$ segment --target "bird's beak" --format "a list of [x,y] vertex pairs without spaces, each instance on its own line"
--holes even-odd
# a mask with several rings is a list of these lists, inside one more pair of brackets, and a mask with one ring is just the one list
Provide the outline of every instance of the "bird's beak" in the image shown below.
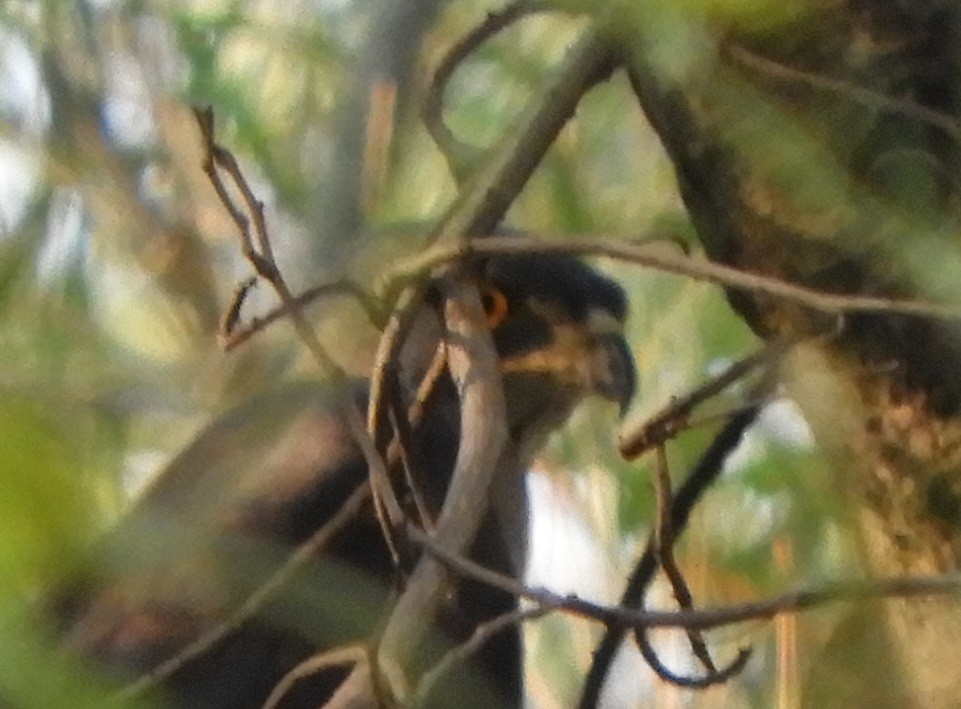
[[636,371],[633,356],[622,333],[606,332],[596,336],[597,345],[595,350],[593,366],[593,379],[595,391],[600,395],[618,404],[620,416],[624,416],[635,393],[636,381]]
[[607,311],[598,309],[590,313],[588,319],[588,327],[595,343],[592,367],[593,388],[596,393],[618,404],[621,417],[625,414],[634,395],[636,384],[636,371],[633,357],[624,336],[623,324]]

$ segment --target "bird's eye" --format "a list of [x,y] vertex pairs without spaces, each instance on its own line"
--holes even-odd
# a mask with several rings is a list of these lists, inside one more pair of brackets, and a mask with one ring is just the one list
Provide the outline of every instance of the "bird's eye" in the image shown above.
[[494,287],[487,286],[481,292],[482,302],[486,315],[488,326],[493,329],[500,325],[508,314],[509,306],[507,297],[502,291]]

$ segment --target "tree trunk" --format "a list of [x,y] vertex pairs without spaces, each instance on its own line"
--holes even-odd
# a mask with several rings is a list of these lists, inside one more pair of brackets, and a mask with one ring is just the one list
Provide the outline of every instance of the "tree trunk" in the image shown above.
[[[746,270],[835,293],[955,301],[961,254],[958,225],[960,189],[957,112],[959,9],[949,2],[810,1],[804,9],[750,24],[748,16],[732,17],[729,29],[680,61],[662,58],[671,36],[709,38],[707,26],[695,27],[687,16],[662,23],[636,46],[631,61],[632,83],[643,108],[673,160],[682,194],[709,258]],[[768,296],[731,291],[729,301],[761,337],[836,331],[797,348],[783,370],[788,393],[800,404],[821,445],[833,452],[862,535],[865,567],[874,576],[949,572],[958,568],[961,551],[961,331],[958,321],[878,312],[847,313],[841,321]],[[804,701],[812,706],[957,706],[961,686],[961,609],[953,599],[910,600],[865,605],[842,627],[813,670]]]

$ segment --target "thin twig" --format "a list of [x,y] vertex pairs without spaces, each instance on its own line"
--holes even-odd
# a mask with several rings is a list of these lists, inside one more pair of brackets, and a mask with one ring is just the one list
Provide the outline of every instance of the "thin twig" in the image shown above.
[[402,526],[406,518],[395,495],[389,479],[388,466],[384,457],[375,447],[357,407],[349,405],[343,408],[346,420],[354,438],[360,448],[368,466],[369,483],[376,509],[381,510],[377,517],[381,522],[382,535],[396,567],[402,567],[402,558],[396,543],[394,530]]
[[[398,358],[409,328],[422,299],[422,285],[416,282],[401,293],[380,337],[370,380],[366,427],[367,437],[372,446],[372,452],[388,454],[391,443],[387,398],[388,392],[387,379]],[[379,494],[374,494],[374,509],[383,536],[388,545],[395,565],[401,568],[401,559],[394,538],[396,526],[392,521]],[[372,488],[377,491],[378,470],[371,468],[369,472]]]
[[[656,447],[655,484],[657,499],[657,514],[655,530],[642,559],[651,557],[666,573],[676,600],[683,611],[693,609],[693,599],[686,582],[677,565],[673,552],[674,535],[673,528],[674,505],[664,443]],[[652,671],[665,682],[689,689],[702,689],[725,682],[743,670],[751,654],[750,649],[741,649],[735,659],[723,669],[717,670],[699,630],[687,628],[686,634],[695,655],[708,671],[706,675],[699,677],[681,675],[670,670],[661,660],[651,641],[647,627],[634,626],[633,630],[638,649]],[[639,610],[644,611],[643,598],[639,598],[636,606]],[[654,578],[652,570],[649,578]]]
[[[657,495],[657,526],[655,530],[655,551],[661,567],[669,579],[674,595],[681,609],[688,610],[693,608],[692,594],[676,562],[673,552],[674,536],[670,510],[672,506],[671,484],[668,469],[665,446],[661,443],[657,448],[655,472]],[[695,629],[686,629],[686,633],[693,652],[708,671],[704,677],[684,677],[671,672],[659,661],[651,663],[652,658],[657,659],[657,654],[651,646],[646,628],[635,627],[634,632],[639,648],[653,669],[664,679],[684,687],[705,687],[725,682],[744,667],[750,655],[750,650],[742,649],[735,660],[722,670],[718,670],[713,661],[700,631]]]
[[744,67],[757,71],[777,80],[804,84],[812,88],[832,93],[857,102],[872,109],[879,109],[888,113],[905,115],[938,128],[955,141],[961,144],[961,123],[945,113],[925,106],[905,98],[897,98],[854,83],[792,67],[756,53],[733,42],[727,42],[722,45],[723,55]]
[[486,643],[499,633],[524,622],[542,617],[550,611],[546,608],[538,606],[524,608],[519,608],[496,617],[477,626],[467,640],[451,649],[428,671],[423,674],[415,694],[413,706],[424,706],[433,688],[440,679],[458,665],[464,663],[483,648]]
[[328,669],[345,665],[354,665],[368,661],[368,648],[363,645],[350,645],[335,648],[312,656],[301,662],[284,675],[281,679],[273,688],[263,705],[263,709],[276,709],[291,689],[300,681]]
[[[660,565],[668,578],[675,598],[682,609],[694,608],[692,593],[677,563],[674,553],[674,537],[670,512],[672,504],[672,493],[665,446],[662,444],[657,447],[656,453],[655,474],[658,499],[657,528],[655,536],[655,544]],[[687,635],[694,654],[699,659],[710,674],[717,674],[717,669],[710,655],[705,642],[699,631],[689,630]]]
[[407,491],[412,499],[421,526],[425,529],[432,529],[433,523],[432,515],[422,493],[423,478],[419,473],[421,464],[416,455],[415,436],[414,428],[410,422],[408,408],[403,400],[400,381],[395,371],[391,370],[387,380],[388,390],[387,402],[389,419],[394,432],[394,437],[388,449],[388,456],[394,454],[399,459]]
[[[214,114],[210,107],[193,110],[200,129],[205,149],[205,155],[202,164],[223,205],[227,209],[236,225],[243,253],[258,274],[270,283],[287,311],[299,337],[309,349],[323,370],[338,381],[346,379],[344,372],[324,348],[313,329],[303,316],[288,286],[276,264],[264,215],[263,203],[255,197],[233,153],[214,142]],[[242,196],[249,218],[238,207],[228,193],[221,178],[218,167],[226,172]],[[252,217],[254,229],[251,235],[250,224]]]
[[731,364],[720,373],[681,397],[672,397],[668,404],[634,430],[621,434],[619,444],[620,453],[625,460],[633,460],[645,453],[649,448],[672,438],[681,430],[690,426],[689,416],[696,406],[719,393],[760,366],[780,356],[795,340],[780,339],[766,344],[751,354]]
[[[408,420],[412,427],[417,427],[422,420],[429,401],[434,392],[439,381],[447,371],[447,344],[442,338],[438,344],[433,358],[419,386],[414,399],[408,410]],[[425,488],[426,481],[417,474],[421,472],[419,467],[414,466],[406,469],[409,477],[408,484],[414,496],[414,501],[421,513],[423,520],[423,528],[429,532],[433,531],[433,516],[419,491]]]
[[635,635],[640,653],[648,665],[659,678],[671,684],[687,689],[702,689],[724,683],[741,672],[752,654],[750,649],[740,649],[734,660],[720,671],[711,672],[701,677],[695,677],[680,675],[667,668],[663,663],[650,642],[648,634],[635,629]]
[[280,319],[289,315],[293,309],[301,310],[316,300],[336,296],[350,296],[359,303],[368,319],[375,327],[383,326],[383,315],[375,299],[354,282],[346,279],[342,279],[317,285],[294,297],[290,306],[282,304],[264,315],[253,319],[247,326],[231,331],[227,337],[221,339],[221,346],[226,351],[230,351]]
[[[673,533],[676,538],[684,531],[693,508],[721,472],[728,456],[736,449],[744,433],[755,421],[762,407],[758,404],[734,415],[723,427],[702,455],[673,498],[671,505],[671,522]],[[607,631],[595,651],[592,663],[585,681],[579,705],[580,709],[591,709],[596,706],[605,680],[626,630],[624,626],[608,625]],[[620,600],[620,606],[630,608],[640,606],[658,568],[653,537],[650,538],[629,579]],[[750,398],[756,399],[764,390],[762,383]]]
[[441,378],[447,371],[447,343],[442,339],[438,344],[435,354],[418,388],[415,398],[410,407],[408,417],[412,426],[418,426],[423,418],[427,404]]
[[409,429],[403,436],[398,433],[388,448],[387,459],[391,463],[399,458],[403,464],[407,484],[412,496],[422,528],[429,531],[433,530],[433,515],[421,492],[429,482],[420,475],[421,470],[415,461],[409,459],[408,452],[412,449],[411,445],[403,446],[403,440],[413,441],[414,430],[420,425],[429,401],[441,376],[446,372],[446,345],[442,339],[438,344],[433,358],[417,389],[414,399],[403,417],[391,410],[391,422]]
[[200,109],[195,107],[193,111],[201,132],[204,148],[204,156],[202,162],[202,168],[215,190],[221,203],[228,212],[237,229],[243,255],[250,261],[259,275],[265,275],[262,270],[267,271],[267,266],[255,249],[250,234],[249,220],[236,205],[225,187],[217,169],[219,154],[225,150],[215,142],[214,114],[212,108]]
[[443,120],[443,100],[445,91],[456,68],[485,42],[520,19],[528,15],[553,9],[549,4],[540,0],[516,0],[497,12],[488,13],[486,20],[475,27],[449,50],[435,71],[430,85],[424,98],[421,115],[426,128],[446,159],[455,178],[459,183],[465,179],[482,154],[480,149],[458,140]]
[[541,606],[546,612],[561,611],[600,622],[606,625],[624,628],[644,627],[706,630],[723,626],[770,619],[781,613],[799,612],[838,602],[951,595],[961,592],[961,574],[918,576],[901,576],[887,579],[839,581],[809,588],[801,588],[754,602],[712,608],[669,611],[640,610],[594,603],[572,594],[562,595],[541,587],[529,587],[508,576],[481,566],[467,558],[444,549],[429,535],[408,523],[407,532],[412,541],[423,546],[428,553],[456,573],[476,580],[520,598],[525,598]]
[[415,430],[410,421],[408,408],[404,405],[399,378],[395,374],[388,379],[390,390],[387,398],[389,418],[394,432],[394,438],[388,449],[388,456],[395,455],[399,459],[404,476],[404,483],[413,503],[421,527],[430,530],[433,525],[433,516],[422,493],[424,489],[424,479],[421,473],[421,461],[417,458],[415,442]]
[[759,293],[803,305],[817,311],[836,315],[855,312],[876,312],[955,320],[961,318],[961,305],[938,303],[914,299],[900,299],[861,295],[843,295],[830,293],[786,282],[778,278],[748,272],[729,266],[691,257],[655,253],[648,245],[606,241],[556,241],[538,240],[515,236],[489,236],[481,239],[473,239],[469,245],[436,246],[397,271],[394,277],[405,280],[430,271],[440,265],[472,255],[488,256],[517,254],[560,253],[587,256],[601,256],[717,284],[729,288]]
[[759,407],[763,407],[773,402],[775,397],[771,396],[749,400],[739,405],[715,412],[691,417],[686,419],[684,427],[687,431],[703,427],[721,425],[735,416],[745,411],[753,410]]
[[256,285],[257,281],[256,276],[252,276],[242,282],[236,289],[230,304],[221,322],[218,334],[218,339],[222,342],[228,340],[235,330],[240,319],[242,307],[251,289]]

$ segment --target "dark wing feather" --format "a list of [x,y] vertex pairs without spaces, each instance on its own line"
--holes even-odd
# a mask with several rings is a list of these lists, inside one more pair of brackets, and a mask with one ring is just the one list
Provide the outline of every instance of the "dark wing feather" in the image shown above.
[[[254,590],[279,568],[290,552],[335,513],[366,476],[366,466],[330,399],[314,385],[301,385],[266,394],[225,416],[210,426],[167,467],[119,526],[96,545],[92,575],[78,580],[59,594],[57,604],[67,646],[134,677],[146,672],[222,622]],[[368,632],[384,599],[391,567],[374,521],[370,515],[362,515],[335,543],[335,557],[327,556],[285,587],[282,597],[265,609],[264,616],[176,675],[170,685],[180,705],[233,707],[258,704],[283,673],[314,648],[331,646]],[[381,574],[380,583],[364,577],[363,569]]]

